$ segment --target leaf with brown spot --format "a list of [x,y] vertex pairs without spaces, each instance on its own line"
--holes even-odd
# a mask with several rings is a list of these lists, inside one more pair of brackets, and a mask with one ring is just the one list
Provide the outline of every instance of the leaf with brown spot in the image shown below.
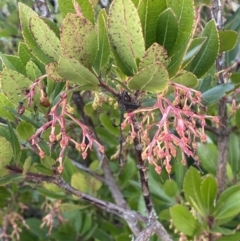
[[67,80],[61,76],[58,72],[57,70],[58,64],[57,62],[52,62],[45,66],[46,73],[51,80],[58,82],[64,82]]
[[76,14],[71,14],[69,13],[63,21],[61,27],[61,39],[60,39],[63,56],[70,58],[74,58],[87,67],[91,66],[94,61],[96,55],[97,49],[97,35],[94,27],[91,22],[87,19],[81,16],[77,16]]
[[1,87],[4,94],[11,102],[17,105],[24,97],[24,90],[28,89],[30,85],[32,82],[30,79],[23,75],[13,70],[5,68],[2,73],[1,80]]
[[7,175],[8,173],[7,169],[5,168],[10,162],[13,156],[13,152],[11,144],[4,138],[0,136],[0,177]]
[[165,66],[161,63],[155,63],[151,65],[150,65],[143,69],[142,69],[135,75],[129,80],[128,87],[131,89],[136,90],[145,91],[153,93],[162,92],[166,89],[168,80],[168,73]]
[[168,58],[166,50],[160,45],[157,43],[153,43],[155,44],[151,45],[144,54],[141,60],[139,65],[139,69],[145,68],[146,67],[152,64],[159,62],[163,63],[163,64],[165,67],[168,63]]
[[108,26],[108,30],[110,42],[112,46],[112,51],[115,59],[118,66],[124,74],[128,75],[132,75],[137,72],[137,66],[136,59],[140,59],[144,53],[145,47],[141,23],[136,9],[133,3],[129,0],[114,0],[111,5],[109,12]]
[[97,86],[99,82],[95,75],[88,69],[85,67],[78,61],[76,59],[70,58],[61,57],[59,61],[58,70],[61,76],[70,81],[71,82],[81,85],[93,85]]
[[30,30],[29,26],[30,18],[34,17],[38,17],[38,15],[29,7],[21,3],[19,3],[19,15],[21,26],[23,36],[28,47],[32,52],[34,56],[38,59],[43,63],[46,64],[50,62],[51,62],[51,58],[48,57],[39,47]]
[[60,55],[61,55],[60,41],[58,37],[56,35],[44,21],[39,17],[32,17],[30,20],[30,29],[38,45],[45,54],[51,58],[56,61],[58,60]]

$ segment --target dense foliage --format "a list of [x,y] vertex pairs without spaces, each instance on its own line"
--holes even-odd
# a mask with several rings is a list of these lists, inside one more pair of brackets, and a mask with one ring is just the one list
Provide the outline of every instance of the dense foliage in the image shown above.
[[240,12],[239,3],[233,2],[219,6],[220,1],[166,0],[114,0],[105,8],[96,1],[82,0],[63,0],[53,1],[23,1],[5,0],[0,2],[0,92],[0,237],[4,240],[138,240],[239,240],[240,187],[238,181],[240,168],[239,109],[240,53],[239,48]]

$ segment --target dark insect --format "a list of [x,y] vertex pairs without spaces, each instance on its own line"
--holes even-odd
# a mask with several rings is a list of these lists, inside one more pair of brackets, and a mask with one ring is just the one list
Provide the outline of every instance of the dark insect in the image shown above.
[[129,92],[123,91],[118,101],[121,105],[121,114],[125,114],[123,113],[122,112],[127,111],[125,112],[130,112],[139,108],[140,107],[140,103],[138,102],[133,101],[131,97],[128,93]]
[[24,96],[25,94],[25,96],[29,94],[30,92],[30,90],[28,89],[23,89],[22,92]]
[[120,111],[120,125],[119,123],[120,131],[120,135],[119,142],[120,146],[119,153],[119,164],[121,165],[123,161],[122,151],[123,141],[123,137],[121,125],[122,124],[124,119],[124,115],[125,111],[128,112],[130,112],[139,108],[140,107],[140,103],[133,100],[132,99],[130,95],[124,90],[118,100],[119,103],[121,107]]
[[23,102],[19,102],[19,104],[17,110],[17,111],[19,115],[23,115],[25,111],[25,106],[24,108]]
[[52,174],[54,175],[58,175],[59,173],[58,174],[58,169],[56,168],[58,168],[57,164],[53,164],[51,168]]

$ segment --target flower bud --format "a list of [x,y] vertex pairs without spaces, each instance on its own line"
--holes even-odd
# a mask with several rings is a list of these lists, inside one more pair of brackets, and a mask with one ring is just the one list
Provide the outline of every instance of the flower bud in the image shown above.
[[25,111],[25,107],[23,106],[23,102],[19,102],[19,104],[17,110],[17,111],[19,115],[23,115]]
[[41,96],[40,99],[40,105],[47,108],[48,106],[49,108],[51,104],[50,103],[49,99],[45,96]]
[[157,166],[156,165],[155,170],[160,176],[162,170],[163,169],[159,166]]

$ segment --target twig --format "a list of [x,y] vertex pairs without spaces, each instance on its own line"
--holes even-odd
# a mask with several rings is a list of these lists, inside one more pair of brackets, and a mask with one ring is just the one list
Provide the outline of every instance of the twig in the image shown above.
[[40,16],[45,17],[51,20],[53,20],[51,13],[47,5],[47,4],[46,0],[35,0],[37,7],[40,12]]
[[154,233],[158,234],[159,237],[161,237],[161,240],[168,241],[172,241],[172,240],[169,235],[161,224],[162,223],[156,222],[154,222],[150,225],[139,234],[134,241],[145,241],[149,240],[149,239]]
[[99,86],[103,88],[110,93],[115,97],[119,98],[122,96],[117,92],[116,91],[116,90],[107,85],[101,78],[101,77],[102,76],[98,77],[99,82]]
[[160,238],[161,236],[161,240],[164,241],[173,241],[173,240],[170,236],[166,230],[160,222],[156,222],[155,234],[156,233]]
[[217,137],[219,134],[218,129],[214,127],[207,125],[204,126],[205,130],[206,130],[212,133]]
[[148,182],[147,168],[142,158],[142,145],[140,139],[140,133],[139,124],[135,116],[132,119],[133,123],[134,131],[136,134],[136,135],[133,141],[134,141],[134,143],[135,151],[138,163],[140,178],[141,185],[142,189],[142,192],[147,210],[150,217],[152,215],[153,207],[150,195],[150,192]]
[[151,236],[155,233],[156,225],[155,221],[154,223],[153,223],[147,227],[138,235],[134,241],[148,241]]
[[[109,161],[106,155],[102,154],[97,145],[93,144],[93,147],[97,154],[99,161],[100,159],[101,166],[104,172],[104,182],[108,187],[117,205],[123,208],[129,209],[129,207],[122,194],[113,176],[109,166]],[[94,127],[92,123],[89,118],[85,115],[83,108],[84,108],[84,103],[81,96],[79,92],[74,92],[74,94],[72,97],[85,125],[89,126],[89,128],[91,128],[96,139],[98,139],[96,134],[94,131]],[[135,236],[137,236],[140,232],[140,228],[136,223],[136,219],[133,217],[127,217],[126,220],[130,228]]]
[[[129,218],[133,219],[133,218],[137,221],[143,222],[146,223],[148,219],[137,212],[124,208],[121,207],[112,203],[103,201],[97,198],[93,197],[74,188],[66,182],[64,180],[61,176],[57,175],[53,176],[49,176],[42,174],[27,172],[25,175],[25,180],[36,183],[43,182],[53,183],[57,185],[61,189],[71,193],[82,199],[92,203],[93,204],[99,207],[105,211],[116,214],[117,215],[124,219]],[[15,166],[7,166],[7,169],[11,171],[13,173],[21,173],[24,171],[23,170]]]
[[[219,133],[218,138],[218,148],[219,152],[218,157],[217,176],[218,188],[218,195],[219,195],[224,191],[226,184],[226,174],[227,158],[228,148],[229,136],[230,132],[227,129],[227,122],[228,118],[227,111],[227,99],[228,98],[224,97],[218,102],[218,115],[221,125],[219,125],[218,132]],[[219,0],[212,0],[212,16],[216,23],[218,30],[220,30],[223,28],[222,13],[222,8],[221,1]],[[217,78],[217,84],[220,85],[225,83],[224,78],[223,71],[225,67],[224,55],[222,52],[218,57],[216,61],[216,70],[219,74]]]

